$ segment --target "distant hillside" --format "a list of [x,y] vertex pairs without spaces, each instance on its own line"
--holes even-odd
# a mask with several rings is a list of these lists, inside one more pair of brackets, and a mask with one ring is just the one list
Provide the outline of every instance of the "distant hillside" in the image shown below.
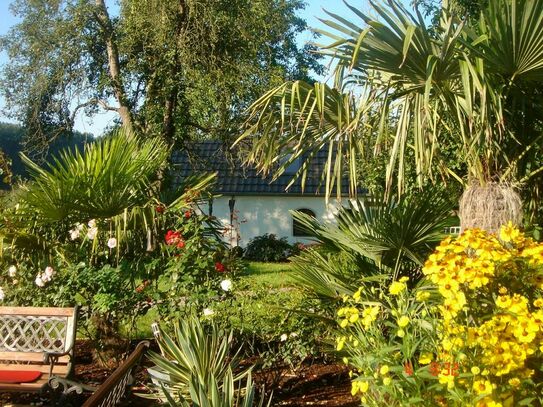
[[[21,142],[24,135],[25,129],[21,126],[14,124],[0,122],[0,148],[12,161],[12,171],[14,176],[26,177],[27,174],[19,154],[22,149]],[[61,150],[67,147],[76,147],[82,149],[85,143],[93,139],[92,134],[85,134],[78,132],[74,132],[71,136],[56,140],[49,148],[48,156],[54,156]],[[2,186],[0,181],[0,187]]]

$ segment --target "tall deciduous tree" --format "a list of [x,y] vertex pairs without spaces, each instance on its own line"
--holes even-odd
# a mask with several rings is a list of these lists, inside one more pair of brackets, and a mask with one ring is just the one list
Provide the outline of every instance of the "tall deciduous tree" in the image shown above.
[[123,127],[152,134],[161,134],[169,143],[191,136],[227,136],[238,127],[237,115],[256,95],[286,79],[310,79],[311,71],[322,71],[317,57],[307,52],[311,46],[299,47],[296,36],[306,29],[306,23],[296,15],[304,6],[303,0],[214,0],[205,2],[194,0],[121,0],[113,10],[106,0],[50,0],[46,1],[16,0],[11,5],[13,13],[21,19],[0,42],[1,48],[7,51],[10,59],[3,69],[0,87],[12,116],[22,121],[29,128],[29,140],[40,146],[73,126],[76,115],[82,110],[90,116],[104,109],[117,112]]

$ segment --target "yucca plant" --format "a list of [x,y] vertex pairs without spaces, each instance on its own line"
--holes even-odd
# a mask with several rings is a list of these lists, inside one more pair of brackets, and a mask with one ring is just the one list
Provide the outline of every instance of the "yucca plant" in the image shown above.
[[[206,406],[213,407],[254,406],[255,388],[251,378],[251,368],[244,370],[234,375],[239,365],[239,350],[232,355],[232,333],[225,333],[221,331],[212,323],[207,331],[195,316],[175,324],[172,335],[160,330],[158,341],[161,353],[149,352],[149,359],[156,365],[148,370],[153,382],[150,386],[152,393],[148,395],[140,395],[147,398],[157,399],[172,406]],[[261,398],[258,405],[263,404],[265,398]],[[245,387],[241,384],[246,380]]]

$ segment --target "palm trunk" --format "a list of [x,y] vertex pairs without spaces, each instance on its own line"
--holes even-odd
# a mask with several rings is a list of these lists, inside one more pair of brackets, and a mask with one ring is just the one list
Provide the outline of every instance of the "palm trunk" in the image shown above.
[[476,184],[471,185],[466,188],[460,200],[459,215],[461,223],[461,231],[471,228],[477,228],[482,229],[491,233],[498,233],[502,225],[506,224],[510,221],[516,225],[520,225],[523,219],[522,206],[522,201],[519,195],[511,185],[501,183],[489,182],[484,185]]

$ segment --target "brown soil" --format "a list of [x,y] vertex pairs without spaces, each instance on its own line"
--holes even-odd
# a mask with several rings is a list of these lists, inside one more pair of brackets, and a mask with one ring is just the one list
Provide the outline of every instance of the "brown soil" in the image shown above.
[[[258,369],[253,372],[254,381],[259,387],[264,385],[267,392],[273,391],[273,397],[272,406],[298,407],[307,406],[350,407],[360,406],[359,402],[350,395],[350,384],[346,367],[342,365],[320,361],[311,361],[305,363],[295,370],[285,367],[279,367],[264,369]],[[96,386],[103,382],[113,370],[99,366],[92,358],[93,347],[91,341],[77,341],[76,350],[76,381]],[[12,393],[14,394],[0,394],[0,406],[19,405],[39,405],[46,406],[50,405],[50,398],[38,395]],[[153,402],[133,395],[121,405],[135,407],[152,406]],[[132,391],[139,392],[145,392],[145,383],[147,379],[145,369],[141,369],[136,378],[136,383]],[[73,406],[82,405],[84,397],[73,401]],[[251,360],[246,362],[254,364],[255,360]]]

